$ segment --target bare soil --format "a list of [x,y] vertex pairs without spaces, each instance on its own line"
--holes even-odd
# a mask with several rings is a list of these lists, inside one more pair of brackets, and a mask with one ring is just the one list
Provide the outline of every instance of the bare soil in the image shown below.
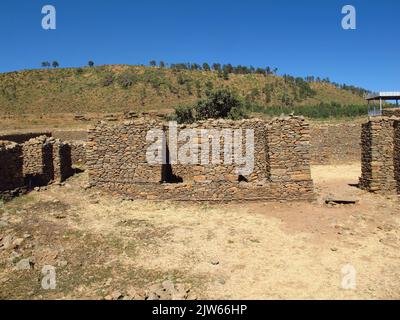
[[[102,194],[95,190],[85,190],[87,177],[85,173],[74,176],[63,185],[51,185],[45,190],[35,191],[0,206],[0,299],[120,299],[145,298],[152,285],[168,280],[186,287],[190,299],[400,299],[400,213],[398,197],[370,194],[355,187],[359,176],[360,164],[354,163],[349,165],[313,166],[312,170],[317,196],[315,203],[278,203],[260,202],[219,204],[130,201]],[[43,265],[50,265],[56,268],[56,290],[46,290],[41,287]],[[344,289],[341,285],[343,277],[342,267],[349,264],[356,270],[356,289]],[[326,198],[360,201],[354,205],[325,205]],[[29,270],[17,270],[17,263],[24,258],[31,258],[32,266]]]

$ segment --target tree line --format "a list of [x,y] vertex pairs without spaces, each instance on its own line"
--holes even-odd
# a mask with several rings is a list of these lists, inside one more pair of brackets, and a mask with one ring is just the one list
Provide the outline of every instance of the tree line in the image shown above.
[[157,61],[151,60],[148,64],[153,67],[168,68],[176,70],[211,71],[220,72],[230,74],[257,74],[268,75],[277,74],[278,68],[272,68],[268,66],[265,68],[239,65],[235,66],[229,63],[228,64],[214,63],[210,64],[206,62],[201,64],[195,63],[174,63],[168,64],[161,60],[157,65]]
[[[58,61],[54,61],[50,63],[49,61],[45,61],[41,62],[41,67],[46,68],[52,67],[55,68],[59,67],[60,65]],[[87,64],[88,64],[89,67],[93,67],[94,66],[94,62],[91,60],[89,60]]]

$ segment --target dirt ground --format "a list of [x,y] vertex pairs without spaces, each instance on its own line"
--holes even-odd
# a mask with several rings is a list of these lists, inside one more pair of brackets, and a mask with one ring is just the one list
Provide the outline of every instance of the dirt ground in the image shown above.
[[[218,204],[129,201],[101,194],[95,190],[85,190],[87,175],[83,173],[74,176],[63,185],[51,185],[45,190],[35,191],[0,206],[0,299],[149,299],[149,292],[165,280],[185,289],[181,298],[194,299],[400,299],[400,213],[398,197],[369,194],[355,187],[359,176],[360,163],[349,165],[313,166],[312,170],[317,196],[315,203],[274,203],[262,202]],[[41,287],[43,265],[55,266],[57,288],[45,290]],[[349,269],[341,269],[350,264],[354,289],[344,289],[341,284]],[[326,198],[360,201],[354,205],[325,205]],[[27,267],[20,266],[23,259],[30,259]]]

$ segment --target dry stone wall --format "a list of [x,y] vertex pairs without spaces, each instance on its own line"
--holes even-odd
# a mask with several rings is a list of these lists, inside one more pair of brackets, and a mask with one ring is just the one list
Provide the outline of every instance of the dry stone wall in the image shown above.
[[58,140],[52,140],[51,143],[52,147],[53,163],[52,161],[53,167],[53,181],[58,182],[63,182],[69,177],[73,175],[72,163],[71,156],[71,148],[69,144]]
[[47,132],[30,132],[28,133],[22,133],[6,134],[0,135],[0,140],[10,141],[18,143],[23,143],[31,139],[43,136],[51,137],[53,133]]
[[71,164],[71,149],[68,143],[45,136],[40,136],[29,140],[21,144],[8,141],[0,141],[0,197],[5,198],[18,194],[37,186],[41,186],[46,185],[52,182],[62,182],[74,173]]
[[46,136],[42,136],[30,139],[22,145],[23,155],[23,174],[25,178],[26,183],[30,186],[35,185],[45,185],[49,183],[53,178],[53,174],[54,170],[53,165],[53,148],[51,144]]
[[396,117],[400,117],[400,108],[384,108],[382,111],[382,116],[389,117],[395,116]]
[[392,117],[373,117],[366,123],[362,125],[361,144],[362,151],[361,160],[361,176],[359,182],[361,188],[372,192],[383,193],[397,193],[398,175],[396,173],[396,167],[395,163],[398,156],[395,135],[395,129],[398,125],[398,118]]
[[[87,163],[90,185],[134,199],[215,201],[238,200],[314,200],[313,185],[310,172],[309,127],[302,117],[288,117],[267,122],[258,119],[238,121],[210,120],[176,128],[178,132],[185,129],[196,129],[196,136],[188,136],[187,140],[177,138],[177,149],[181,150],[182,146],[190,140],[197,142],[198,148],[191,154],[201,163],[183,164],[175,160],[172,139],[171,127],[164,123],[137,120],[115,125],[100,123],[88,130]],[[224,129],[242,132],[243,142],[242,156],[244,156],[248,129],[254,129],[254,170],[242,175],[237,172],[238,166],[224,163],[202,163],[200,159],[205,159],[202,151],[212,148],[212,141],[216,139],[219,132],[220,156],[229,140],[223,136]],[[164,134],[166,163],[153,165],[147,163],[146,152],[153,141],[145,140],[150,129],[157,129]],[[208,129],[206,136],[202,134],[202,129]],[[207,156],[212,159],[212,152]]]
[[71,158],[72,164],[82,165],[86,163],[86,142],[84,141],[73,141],[69,143],[71,150]]
[[400,121],[396,121],[395,123],[394,142],[394,153],[395,179],[397,183],[397,193],[399,193],[400,195]]
[[0,198],[7,198],[19,192],[19,189],[23,187],[24,183],[23,174],[22,147],[18,144],[13,142],[7,141],[0,141]]
[[360,141],[361,129],[361,123],[356,123],[352,122],[334,123],[312,123],[310,127],[311,131],[310,144],[311,142],[311,162],[318,165],[351,163],[360,161],[361,153]]

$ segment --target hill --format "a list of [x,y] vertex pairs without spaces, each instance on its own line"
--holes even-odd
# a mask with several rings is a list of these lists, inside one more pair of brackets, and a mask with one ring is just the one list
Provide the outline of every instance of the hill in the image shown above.
[[109,65],[94,67],[27,70],[0,74],[0,114],[40,114],[60,113],[121,112],[131,110],[142,111],[167,109],[177,105],[189,104],[205,96],[208,90],[224,87],[228,87],[237,91],[247,102],[264,106],[304,106],[335,102],[345,105],[358,104],[366,104],[361,95],[350,91],[341,89],[331,83],[319,82],[307,82],[299,78],[283,77],[272,74],[264,75],[255,73],[247,74],[227,74],[215,71],[193,70],[183,70],[171,68],[119,65]]

